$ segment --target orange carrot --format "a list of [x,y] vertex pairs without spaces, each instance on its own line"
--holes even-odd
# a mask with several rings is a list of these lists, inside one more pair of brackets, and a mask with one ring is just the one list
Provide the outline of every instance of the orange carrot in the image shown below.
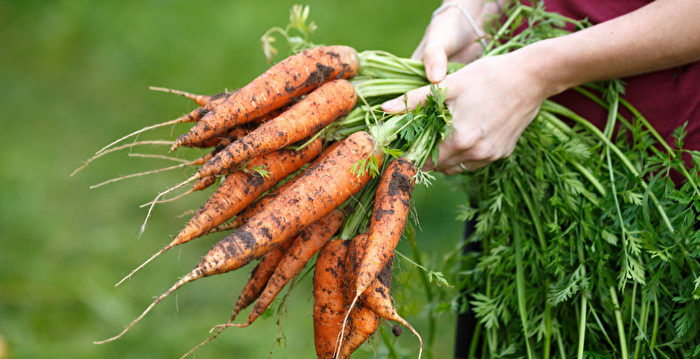
[[260,125],[273,119],[285,111],[286,107],[271,112],[268,114],[255,119],[247,123],[235,126],[227,131],[223,134],[214,136],[202,141],[188,145],[190,147],[202,148],[211,147],[219,147],[224,148],[234,141],[243,137],[248,134]]
[[336,239],[327,243],[320,251],[317,258],[313,284],[314,302],[313,313],[314,339],[316,352],[319,359],[332,359],[335,351],[335,343],[341,329],[341,323],[348,308],[342,290],[345,267],[343,263],[346,255],[346,241]]
[[359,266],[366,250],[368,237],[368,233],[362,233],[350,240],[347,246],[348,247],[345,262],[346,269],[345,270],[345,280],[343,290],[346,302],[350,303],[356,295],[355,290],[355,284],[357,280],[357,275],[359,270]]
[[207,139],[203,141],[191,144],[189,147],[201,148],[225,146],[238,139],[243,137],[252,131],[255,128],[244,123],[244,125],[237,126],[231,129],[224,134],[215,136]]
[[[238,228],[255,215],[263,210],[267,205],[270,202],[279,195],[279,193],[283,191],[290,186],[296,178],[301,177],[301,172],[300,174],[289,180],[282,185],[272,190],[252,204],[232,220],[213,229],[209,232],[218,232]],[[330,154],[334,152],[335,149],[341,142],[335,142],[326,148],[322,154],[317,158],[315,162],[318,163]]]
[[[410,205],[410,198],[413,188],[416,169],[412,162],[403,158],[398,158],[389,164],[382,175],[375,196],[375,206],[370,222],[369,234],[366,241],[366,245],[362,246],[361,260],[358,266],[354,286],[354,296],[349,307],[352,311],[362,293],[368,288],[391,257],[396,246],[402,234]],[[345,323],[352,314],[348,312],[342,326],[345,328]]]
[[242,162],[262,154],[273,151],[308,137],[339,117],[345,114],[354,106],[356,99],[354,88],[349,81],[341,79],[329,82],[316,89],[276,118],[265,123],[244,137],[232,143],[199,169],[198,174],[201,178],[212,174],[217,175]]
[[236,125],[266,114],[285,105],[318,87],[323,83],[336,78],[350,78],[357,74],[359,67],[359,58],[357,53],[354,49],[344,46],[331,46],[312,48],[291,56],[272,67],[244,87],[233,93],[224,102],[217,106],[186,133],[180,136],[176,141],[171,150],[183,145],[201,141]]
[[267,309],[277,295],[287,283],[303,269],[306,264],[328,241],[335,234],[342,224],[345,217],[344,213],[339,210],[334,210],[309,226],[300,233],[275,270],[245,323],[238,325],[226,325],[230,326],[244,327],[249,325]]
[[319,154],[322,146],[319,138],[300,151],[290,150],[282,150],[258,157],[248,163],[249,168],[259,167],[267,172],[266,177],[254,170],[244,170],[228,174],[220,186],[190,220],[185,227],[171,242],[124,278],[117,285],[124,281],[149,262],[172,247],[185,243],[204,234],[232,217],[245,208],[258,197],[278,182],[310,161]]
[[235,270],[270,251],[274,246],[288,239],[308,225],[329,213],[362,188],[369,180],[371,176],[368,171],[358,176],[354,174],[352,168],[359,161],[381,153],[375,154],[375,142],[372,136],[360,130],[341,141],[334,151],[315,163],[268,205],[265,210],[257,214],[235,231],[220,241],[209,251],[192,271],[184,276],[153,302],[118,335],[95,343],[100,344],[118,339],[155,307],[162,300],[183,285],[203,277]]
[[370,223],[368,243],[360,263],[355,286],[356,296],[364,292],[372,282],[391,257],[396,246],[403,232],[409,209],[411,194],[413,190],[416,169],[412,162],[403,158],[398,158],[389,164],[382,176],[375,197],[375,206]]

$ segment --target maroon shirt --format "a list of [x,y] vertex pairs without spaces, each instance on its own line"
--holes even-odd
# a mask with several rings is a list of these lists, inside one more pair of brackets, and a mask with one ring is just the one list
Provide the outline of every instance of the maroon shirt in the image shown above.
[[[687,65],[625,78],[626,90],[624,97],[644,116],[669,144],[674,145],[673,131],[687,122],[687,133],[684,143],[684,149],[700,150],[700,61]],[[546,9],[575,19],[587,19],[595,24],[629,13],[651,2],[647,0],[611,0],[601,1],[579,0],[545,0]],[[599,127],[604,127],[607,114],[601,107],[579,94],[570,90],[551,98],[588,119]],[[621,108],[620,112],[627,118],[632,118],[630,113]]]

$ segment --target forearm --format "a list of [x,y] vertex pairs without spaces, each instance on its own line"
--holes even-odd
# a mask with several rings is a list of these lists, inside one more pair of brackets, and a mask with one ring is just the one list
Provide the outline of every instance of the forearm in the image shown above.
[[700,21],[696,20],[700,13],[700,0],[657,0],[633,12],[569,35],[536,43],[522,50],[527,62],[542,81],[545,93],[550,96],[586,82],[629,76],[672,67],[700,60]]

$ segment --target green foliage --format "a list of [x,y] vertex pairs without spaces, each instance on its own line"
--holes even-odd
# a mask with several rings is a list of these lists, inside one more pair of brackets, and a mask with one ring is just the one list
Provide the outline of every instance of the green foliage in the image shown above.
[[[261,43],[263,51],[269,63],[278,53],[278,49],[272,45],[276,40],[273,34],[278,33],[284,37],[292,52],[297,52],[315,46],[309,39],[310,35],[317,29],[316,23],[312,22],[307,23],[309,15],[310,7],[297,4],[290,9],[289,24],[284,28],[274,27],[265,32],[261,38]],[[295,33],[298,35],[293,35]]]

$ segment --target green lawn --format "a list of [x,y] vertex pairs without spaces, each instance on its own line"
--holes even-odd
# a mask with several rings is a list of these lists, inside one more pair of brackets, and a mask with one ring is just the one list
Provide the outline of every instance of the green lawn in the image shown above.
[[[182,170],[125,181],[89,191],[88,186],[114,176],[172,164],[161,160],[129,158],[125,153],[109,155],[72,178],[68,174],[104,144],[142,126],[171,119],[193,108],[192,104],[179,97],[148,91],[148,85],[164,86],[202,93],[213,93],[242,86],[267,67],[258,39],[270,27],[286,24],[291,1],[98,1],[74,0],[70,1],[0,1],[0,107],[3,117],[0,187],[0,335],[8,342],[10,358],[177,358],[206,336],[210,327],[227,319],[232,304],[248,275],[250,268],[189,284],[161,304],[119,341],[99,346],[91,342],[116,334],[180,276],[188,272],[220,236],[212,236],[168,252],[119,288],[112,285],[169,240],[187,220],[176,216],[202,203],[209,192],[196,194],[175,203],[157,207],[143,237],[136,239],[146,211],[137,207],[165,188],[183,179],[190,172]],[[314,39],[316,43],[352,45],[359,50],[381,49],[409,57],[438,2],[410,2],[394,0],[337,2],[316,0],[308,2],[319,29]],[[450,190],[450,184],[440,180],[429,192],[419,188],[414,197],[422,228],[417,238],[428,267],[438,268],[443,254],[457,245],[462,225],[454,220],[456,206],[465,196]],[[233,328],[196,354],[201,358],[265,358],[271,350],[277,330],[276,316],[267,316],[246,329]],[[309,276],[293,290],[281,331],[287,346],[274,349],[273,358],[313,357],[311,280]],[[427,310],[415,267],[398,260],[394,290],[401,313],[423,333],[427,333]],[[454,314],[442,313],[438,318],[440,328],[434,349],[435,358],[449,357],[453,349]],[[402,355],[415,358],[417,343],[407,330],[395,345]],[[356,357],[386,357],[386,351],[377,335]],[[140,138],[170,138],[187,127],[161,130]],[[410,251],[404,242],[398,248],[409,256]],[[177,153],[191,158],[195,153],[184,151]]]

